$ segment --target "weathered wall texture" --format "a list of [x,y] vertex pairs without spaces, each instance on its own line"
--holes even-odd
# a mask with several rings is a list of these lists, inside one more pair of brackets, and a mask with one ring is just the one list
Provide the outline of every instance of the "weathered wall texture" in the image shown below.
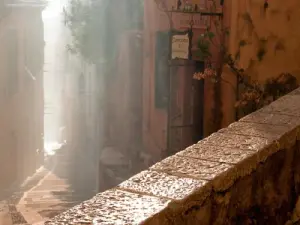
[[[160,159],[166,155],[167,143],[167,133],[168,107],[157,107],[155,98],[156,86],[157,84],[155,75],[156,63],[156,42],[157,32],[170,31],[170,25],[168,16],[163,10],[159,10],[155,1],[145,1],[144,22],[144,33],[143,84],[143,140],[145,148],[153,157],[153,161]],[[193,92],[192,81],[192,77],[195,69],[191,62],[178,61],[173,63],[181,66],[170,66],[172,73],[171,77],[172,90],[171,95],[172,103],[171,118],[177,118],[172,120],[172,124],[181,125],[192,124],[188,121],[188,116],[192,115],[193,105],[192,107],[193,96],[188,96]],[[185,31],[190,28],[190,24],[193,20],[193,40],[194,48],[197,43],[198,38],[200,34],[204,33],[206,26],[209,20],[207,17],[200,17],[200,15],[193,15],[178,13],[172,13],[173,30]],[[192,129],[188,128],[176,129],[176,134],[171,136],[174,144],[179,139],[177,146],[186,146],[186,143],[191,143]],[[200,8],[205,8],[209,5],[207,0],[195,0],[194,2],[198,4]],[[176,6],[176,0],[165,0],[169,11]],[[167,80],[171,73],[167,72],[165,74]],[[209,100],[204,103],[209,105]],[[209,90],[206,87],[205,93]]]
[[[275,76],[282,72],[288,72],[300,78],[300,69],[299,58],[300,44],[299,40],[300,36],[300,32],[298,28],[300,19],[300,2],[296,0],[288,0],[283,3],[282,1],[278,0],[269,1],[269,6],[265,11],[263,7],[263,1],[255,0],[250,1],[246,0],[241,1],[236,1],[236,6],[239,13],[231,19],[237,20],[237,26],[231,28],[232,32],[232,38],[235,38],[235,43],[238,44],[240,40],[245,40],[248,44],[241,49],[241,59],[240,63],[243,68],[248,69],[251,74],[260,81],[270,77]],[[258,51],[263,49],[265,50],[265,54],[260,61],[257,56]]]
[[[285,0],[287,1],[275,0],[269,1],[268,9],[264,10],[264,1],[260,0],[232,0],[224,2],[230,5],[231,20],[227,22],[227,26],[230,27],[230,37],[229,50],[234,56],[238,51],[240,52],[239,65],[242,68],[257,81],[263,82],[268,78],[277,76],[281,73],[290,73],[300,79],[300,43],[299,39],[300,35],[299,25],[300,17],[300,1],[296,0]],[[235,95],[231,88],[224,84],[223,97],[224,107],[224,115],[223,124],[227,125],[233,121],[235,112],[234,106]],[[229,71],[225,71],[224,76],[235,85],[235,81]],[[246,46],[240,46],[241,41],[245,42]]]
[[43,30],[40,9],[36,8],[32,9],[24,7],[11,9],[9,14],[0,20],[0,36],[1,40],[0,47],[0,60],[1,64],[0,71],[0,79],[1,83],[0,90],[0,103],[1,107],[0,114],[0,126],[1,124],[0,139],[1,146],[0,155],[0,188],[4,187],[13,182],[18,178],[21,180],[32,174],[40,166],[43,147],[43,97],[43,79],[42,75],[43,51]]
[[300,165],[298,161],[300,156],[299,138],[300,132],[300,89],[297,90],[283,97],[266,107],[215,133],[194,145],[160,162],[122,183],[115,188],[99,194],[92,199],[85,202],[46,222],[47,225],[88,223],[94,220],[95,224],[202,224],[284,224],[288,219],[289,212],[293,210],[297,198],[300,194]]

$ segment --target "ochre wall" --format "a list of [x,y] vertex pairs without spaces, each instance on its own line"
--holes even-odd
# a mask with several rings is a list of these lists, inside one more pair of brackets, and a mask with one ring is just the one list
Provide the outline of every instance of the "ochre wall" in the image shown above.
[[[231,20],[226,22],[230,28],[230,41],[229,46],[230,52],[234,55],[238,50],[241,39],[247,42],[246,46],[240,48],[240,55],[239,66],[243,69],[256,80],[263,82],[268,78],[277,76],[281,73],[286,72],[290,73],[300,79],[300,31],[299,27],[300,21],[300,1],[296,0],[285,0],[287,1],[275,0],[269,1],[269,6],[264,12],[264,1],[260,0],[232,0],[224,2],[230,5],[230,10]],[[234,103],[234,95],[231,88],[227,85],[223,89],[224,96],[223,101],[224,116],[223,125],[225,126],[234,120],[234,108],[232,103]],[[260,61],[256,56],[263,42],[265,44],[264,48],[266,53]],[[234,79],[226,67],[223,75],[234,83]]]
[[[239,15],[235,18],[238,22],[238,27],[232,27],[232,38],[236,40],[236,45],[241,40],[246,40],[248,44],[241,49],[241,58],[240,63],[241,67],[249,69],[249,71],[254,77],[260,81],[270,77],[275,76],[282,72],[288,72],[300,77],[300,32],[299,28],[300,16],[300,1],[294,0],[288,0],[284,1],[276,0],[269,1],[269,7],[264,13],[263,6],[263,2],[258,0],[239,0],[232,6],[238,8]],[[258,39],[266,39],[266,53],[264,57],[261,61],[258,61],[256,55],[259,48],[259,43]],[[250,28],[246,29],[248,25],[243,16],[247,12],[253,20],[253,29]],[[281,49],[278,49],[279,45],[283,45]],[[250,65],[251,60],[255,61]]]

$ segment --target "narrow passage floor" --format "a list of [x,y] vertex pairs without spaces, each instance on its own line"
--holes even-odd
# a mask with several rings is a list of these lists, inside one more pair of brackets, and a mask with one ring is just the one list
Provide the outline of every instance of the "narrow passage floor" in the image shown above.
[[88,167],[83,160],[75,160],[81,157],[76,157],[72,151],[66,148],[58,151],[56,155],[49,159],[49,161],[45,167],[32,177],[32,182],[36,184],[33,185],[25,191],[20,191],[14,194],[9,200],[0,202],[0,224],[6,225],[21,224],[40,224],[73,206],[92,197],[95,193],[95,178],[91,179],[85,179],[94,176],[88,169]]

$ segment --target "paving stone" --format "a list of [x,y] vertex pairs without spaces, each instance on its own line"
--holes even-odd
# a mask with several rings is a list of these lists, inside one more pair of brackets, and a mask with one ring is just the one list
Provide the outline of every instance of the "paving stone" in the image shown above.
[[128,189],[136,192],[147,193],[152,195],[174,199],[182,199],[193,192],[202,187],[207,183],[207,181],[201,180],[197,180],[189,178],[184,178],[166,174],[167,173],[146,170],[124,182],[119,185],[118,188]]
[[1,203],[0,201],[0,224],[3,225],[12,225],[13,223],[12,219],[10,215],[8,205],[6,201],[2,201]]
[[[89,198],[94,194],[91,189],[82,191],[79,186],[81,179],[80,175],[76,177],[79,182],[74,183],[71,177],[71,173],[74,168],[70,160],[66,161],[62,160],[64,158],[64,154],[70,154],[66,150],[61,153],[60,158],[54,158],[54,161],[52,162],[55,166],[50,172],[48,171],[40,182],[34,184],[34,186],[27,190],[24,194],[20,201],[17,205],[18,211],[22,213],[25,219],[28,223],[33,224],[49,218],[54,216],[72,207]],[[86,183],[89,186],[94,184]],[[69,162],[69,166],[67,165]]]

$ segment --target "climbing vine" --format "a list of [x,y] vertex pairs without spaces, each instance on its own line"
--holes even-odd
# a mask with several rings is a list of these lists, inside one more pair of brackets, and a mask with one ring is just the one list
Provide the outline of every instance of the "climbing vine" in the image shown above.
[[[206,61],[206,69],[204,73],[195,73],[194,76],[195,79],[201,79],[205,77],[209,77],[212,78],[213,86],[213,103],[211,123],[209,133],[212,133],[220,128],[223,116],[222,110],[221,87],[222,89],[221,81],[221,77],[223,70],[223,65],[227,62],[225,62],[227,55],[227,46],[226,44],[229,33],[229,29],[226,27],[224,25],[222,17],[211,17],[211,22],[204,33],[199,39],[197,44],[198,50],[195,55],[201,60]],[[211,6],[207,10],[213,13],[217,13],[219,8],[215,0],[213,0]],[[211,53],[213,47],[216,51],[216,54]]]
[[[224,27],[223,20],[214,19],[213,26],[208,26],[205,33],[199,38],[197,48],[198,46],[197,56],[206,62],[206,69],[202,72],[198,72],[194,74],[194,79],[199,80],[208,79],[214,83],[214,105],[212,109],[212,132],[221,128],[222,111],[221,90],[221,83],[224,82],[229,84],[235,91],[237,100],[235,106],[240,113],[241,117],[260,108],[281,96],[293,90],[299,86],[296,79],[292,74],[286,73],[281,73],[276,77],[267,80],[263,83],[260,83],[252,78],[251,74],[246,74],[247,68],[240,68],[239,63],[241,53],[241,49],[252,42],[245,39],[241,39],[238,44],[238,51],[233,55],[228,52],[227,45],[227,41],[226,37],[229,36],[229,29]],[[250,59],[250,66],[255,61],[262,62],[267,52],[267,38],[260,38],[255,29],[252,17],[249,13],[240,15],[244,22],[242,29],[247,28],[249,37],[254,37],[258,44],[256,59]],[[237,81],[237,85],[233,85],[222,76],[224,66],[228,67],[235,76]],[[284,44],[282,40],[277,40],[274,50],[275,55],[277,51],[284,51]],[[210,10],[215,12],[217,9],[215,0]],[[217,54],[212,53],[213,48],[218,49]]]

